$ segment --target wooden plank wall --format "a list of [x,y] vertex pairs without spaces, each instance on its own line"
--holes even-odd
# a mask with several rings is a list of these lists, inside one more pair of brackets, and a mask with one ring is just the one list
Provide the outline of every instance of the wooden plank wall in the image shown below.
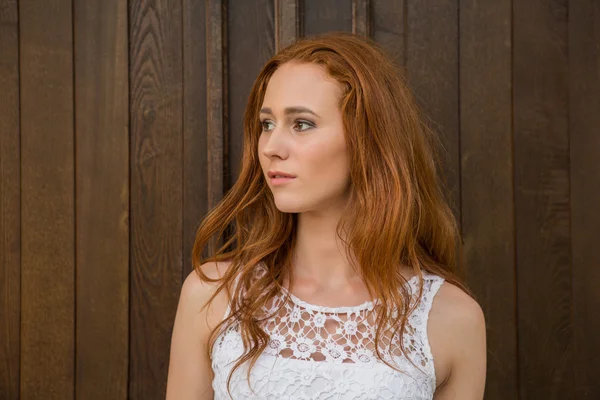
[[190,255],[197,224],[238,178],[242,148],[242,115],[253,78],[275,51],[303,36],[338,30],[371,36],[403,67],[409,84],[446,148],[443,170],[453,208],[460,223],[465,247],[467,280],[485,311],[488,325],[488,375],[485,399],[595,399],[600,397],[600,312],[600,256],[595,246],[600,238],[600,29],[600,2],[593,0],[181,0],[0,0],[0,399],[164,399],[171,329],[182,280],[191,270]]
[[75,281],[76,271],[75,248],[75,171],[73,32],[72,4],[65,1],[42,2],[31,0],[19,1],[20,95],[21,239],[20,383],[22,399],[35,398],[47,393],[52,397],[67,399],[73,397],[75,378]]
[[125,3],[115,0],[96,2],[78,0],[74,3],[75,17],[73,22],[76,34],[74,41],[75,158],[76,190],[75,243],[76,247],[75,330],[76,334],[75,351],[76,357],[75,398],[124,398],[128,388],[129,328],[129,256],[130,252],[129,205],[130,199],[129,170],[129,108],[127,8]]

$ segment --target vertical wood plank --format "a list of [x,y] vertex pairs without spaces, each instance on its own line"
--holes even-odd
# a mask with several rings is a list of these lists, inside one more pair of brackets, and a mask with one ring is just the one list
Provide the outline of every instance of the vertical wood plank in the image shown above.
[[600,152],[600,32],[600,2],[592,0],[569,1],[569,32],[569,83],[570,99],[569,106],[571,211],[571,227],[573,278],[574,345],[575,389],[574,399],[590,400],[600,397],[600,357],[600,344],[596,338],[600,337],[600,268],[600,255],[597,246],[600,235],[600,215],[598,211],[600,199],[600,170],[598,159]]
[[129,298],[129,144],[127,13],[126,3],[118,0],[76,0],[74,6],[75,41],[76,159],[76,253],[77,283],[76,297],[76,395],[77,399],[123,399],[127,398]]
[[300,35],[299,29],[300,29],[298,6],[298,0],[275,0],[275,47],[277,52],[295,41]]
[[460,224],[460,153],[458,58],[458,0],[423,0],[407,2],[406,70],[409,85],[433,128],[440,136],[445,152],[441,154],[443,166],[442,175],[446,182],[449,192],[448,196],[455,216]]
[[520,378],[519,399],[574,399],[574,387],[572,345],[573,341],[570,237],[568,103],[567,40],[567,1],[532,0],[513,3],[514,31],[514,146],[516,229],[517,236],[518,324]]
[[515,264],[512,145],[511,0],[460,0],[460,92],[462,224],[465,258],[470,286],[485,311],[487,327],[488,361],[485,400],[516,399],[518,375],[517,354]]
[[397,65],[402,66],[406,65],[405,53],[407,33],[406,4],[406,0],[399,0],[392,2],[388,0],[371,0],[372,16],[372,36],[375,41],[384,48]]
[[182,142],[182,9],[180,0],[133,0],[129,2],[130,30],[130,116],[131,120],[130,185],[131,246],[130,305],[130,342],[129,397],[135,399],[165,399],[171,331],[182,281]]
[[352,0],[352,32],[363,36],[370,37],[371,33],[371,19],[370,0]]
[[225,30],[226,12],[225,5],[222,0],[208,0],[206,17],[207,33],[207,128],[208,184],[208,208],[211,209],[219,202],[223,195],[224,181],[224,159],[228,158],[224,151],[227,147],[225,141],[227,136],[225,122],[227,98],[227,92],[225,75],[226,65],[224,46],[226,39],[223,34]]
[[20,166],[19,83],[19,50],[18,13],[17,0],[0,0],[0,94],[0,176],[0,294],[0,366],[0,398],[8,400],[19,399],[20,361],[20,270],[21,266],[20,235]]
[[183,79],[184,83],[183,92],[183,197],[183,278],[192,271],[191,254],[196,232],[201,220],[208,210],[208,196],[206,190],[208,183],[207,154],[207,84],[206,30],[206,0],[183,0]]
[[303,36],[309,36],[316,35],[332,31],[341,31],[352,32],[352,0],[304,0],[302,14],[302,32]]
[[225,192],[227,191],[237,179],[241,166],[243,147],[243,122],[244,112],[252,85],[261,69],[274,53],[274,17],[273,2],[269,0],[260,0],[249,2],[242,0],[230,0],[228,11],[228,43],[227,52],[228,100],[229,132],[228,167]]
[[70,0],[54,0],[50,1],[20,0],[19,5],[20,31],[21,121],[22,193],[21,202],[22,256],[21,373],[21,399],[72,399],[74,394],[74,256],[74,157],[73,112],[73,68],[72,5]]

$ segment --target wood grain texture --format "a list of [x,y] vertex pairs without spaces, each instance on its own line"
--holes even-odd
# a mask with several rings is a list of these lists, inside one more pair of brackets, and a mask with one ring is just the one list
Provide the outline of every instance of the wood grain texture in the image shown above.
[[192,271],[191,255],[196,232],[200,222],[208,210],[208,197],[206,189],[208,184],[207,153],[207,97],[206,82],[207,64],[206,50],[207,46],[206,37],[206,0],[183,0],[183,80],[185,84],[183,88],[183,234],[183,278]]
[[462,224],[465,258],[469,286],[474,292],[486,315],[488,354],[487,380],[485,400],[516,399],[518,375],[517,352],[515,265],[512,144],[511,0],[460,0],[460,92]]
[[600,357],[600,343],[596,338],[600,337],[600,268],[600,254],[597,247],[600,236],[600,215],[598,211],[600,200],[600,167],[597,159],[600,154],[600,52],[600,3],[593,0],[569,2],[569,85],[570,99],[569,106],[571,215],[574,333],[575,344],[573,352],[575,371],[575,398],[584,400],[600,398]]
[[134,0],[129,2],[130,30],[130,116],[131,120],[130,183],[131,252],[130,299],[130,340],[129,397],[133,399],[163,399],[165,395],[171,334],[182,281],[182,153],[182,10],[180,1],[168,0],[147,1]]
[[128,382],[129,264],[129,139],[127,9],[126,3],[118,0],[75,0],[74,7],[75,46],[76,156],[76,286],[76,397],[80,399],[126,399]]
[[514,29],[514,145],[517,260],[519,363],[520,378],[519,399],[575,399],[574,388],[572,297],[570,242],[569,160],[568,114],[567,1],[533,1],[513,3]]
[[60,0],[45,1],[23,0],[19,2],[21,105],[21,164],[22,168],[21,219],[22,238],[21,333],[21,399],[72,399],[74,395],[74,306],[75,302],[74,285],[75,273],[74,256],[74,146],[73,123],[73,68],[72,5],[70,1]]
[[226,31],[225,24],[227,20],[225,5],[222,0],[208,0],[206,16],[207,35],[206,39],[207,47],[207,80],[206,84],[207,96],[207,147],[208,169],[208,208],[212,209],[222,198],[224,191],[224,177],[227,143],[227,128],[226,124],[227,118],[227,90],[225,77],[227,64],[225,59],[226,55],[224,31]]
[[20,365],[20,269],[21,265],[20,220],[20,153],[19,66],[19,48],[17,0],[0,0],[0,111],[0,174],[0,294],[0,367],[0,399],[15,400],[19,398]]
[[370,37],[371,35],[371,9],[370,0],[352,0],[352,32],[363,36]]
[[274,0],[275,8],[275,47],[277,52],[295,41],[300,35],[300,25],[298,7],[298,0]]
[[372,22],[371,34],[373,39],[384,48],[397,65],[402,66],[406,66],[406,38],[407,40],[406,0],[391,1],[387,0],[371,0]]
[[439,135],[445,151],[441,154],[443,170],[441,174],[449,191],[448,197],[457,220],[460,222],[460,153],[458,54],[458,0],[425,0],[407,2],[406,72],[409,84],[426,116],[430,119],[430,124]]
[[311,36],[333,31],[339,31],[352,32],[352,0],[303,0],[303,7],[301,11],[302,15],[301,22],[301,34],[304,36]]
[[228,69],[227,73],[228,79],[229,140],[228,157],[229,172],[225,178],[226,185],[225,192],[229,189],[237,179],[240,171],[243,149],[243,117],[250,90],[258,74],[264,65],[274,54],[274,11],[271,0],[259,0],[252,2],[239,0],[229,2],[228,17],[228,44],[227,51]]

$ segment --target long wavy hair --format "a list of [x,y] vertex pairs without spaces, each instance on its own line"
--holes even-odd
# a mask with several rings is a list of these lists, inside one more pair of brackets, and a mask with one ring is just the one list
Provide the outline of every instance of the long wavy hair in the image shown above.
[[[219,203],[204,218],[197,232],[192,258],[195,270],[203,281],[219,284],[210,302],[224,289],[230,297],[230,313],[211,333],[208,349],[210,353],[219,333],[238,323],[245,350],[228,377],[228,389],[233,371],[249,360],[251,369],[267,345],[269,337],[260,324],[270,316],[263,315],[263,307],[275,296],[282,293],[283,278],[287,275],[290,285],[293,281],[290,265],[296,234],[297,214],[280,212],[276,207],[259,162],[258,143],[262,130],[259,113],[270,77],[283,63],[292,62],[320,64],[343,87],[340,103],[350,163],[350,198],[335,231],[345,244],[349,260],[356,259],[355,269],[361,276],[372,297],[378,300],[375,343],[376,354],[382,359],[379,349],[385,327],[394,327],[394,334],[404,332],[410,307],[405,287],[407,281],[400,273],[400,266],[407,266],[419,276],[422,297],[423,271],[439,275],[472,295],[460,279],[461,243],[457,225],[446,196],[448,192],[436,168],[441,153],[439,140],[428,126],[403,80],[401,71],[374,41],[357,35],[332,33],[316,37],[301,39],[279,52],[262,68],[251,90],[244,117],[243,159],[239,178]],[[228,261],[231,265],[220,279],[211,279],[199,268],[204,262]],[[258,267],[267,269],[257,279],[255,273]],[[210,256],[202,258],[207,245]]]

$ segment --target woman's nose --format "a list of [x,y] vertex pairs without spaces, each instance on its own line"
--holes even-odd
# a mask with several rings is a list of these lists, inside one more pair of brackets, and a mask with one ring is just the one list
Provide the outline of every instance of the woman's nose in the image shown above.
[[287,158],[288,149],[287,138],[284,129],[276,127],[269,132],[265,133],[267,136],[263,149],[263,154],[270,158],[276,156],[280,158]]

